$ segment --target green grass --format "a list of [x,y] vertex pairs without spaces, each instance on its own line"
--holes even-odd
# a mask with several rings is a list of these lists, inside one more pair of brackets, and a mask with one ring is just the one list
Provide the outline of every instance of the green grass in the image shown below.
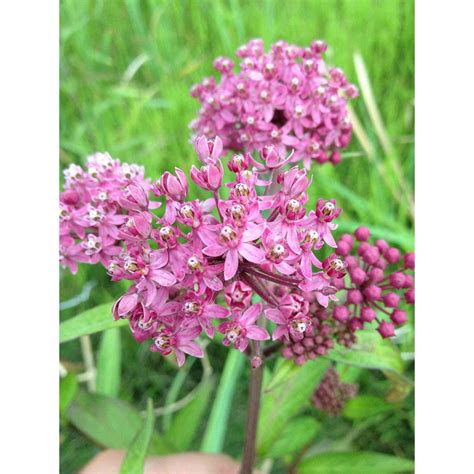
[[[97,150],[108,151],[116,158],[145,165],[148,177],[157,178],[164,170],[179,166],[187,171],[195,160],[188,125],[198,111],[198,102],[189,96],[190,86],[213,73],[212,60],[219,55],[233,56],[238,46],[254,37],[262,37],[267,45],[279,39],[306,46],[314,39],[325,39],[329,45],[327,61],[343,69],[350,81],[360,86],[361,71],[356,71],[353,54],[360,52],[393,150],[388,153],[381,142],[379,130],[374,126],[373,112],[362,96],[352,103],[373,152],[367,156],[367,144],[354,137],[348,155],[336,169],[329,165],[314,168],[315,182],[310,198],[313,205],[318,197],[335,197],[344,211],[340,219],[340,230],[351,230],[361,223],[373,227],[375,234],[407,249],[413,247],[413,220],[409,200],[413,190],[414,147],[413,143],[414,101],[414,6],[412,0],[227,0],[122,0],[61,0],[61,88],[60,157],[62,165],[82,162],[87,155]],[[122,330],[123,358],[121,396],[144,408],[147,397],[152,397],[157,407],[165,403],[166,387],[172,383],[176,370],[151,355],[145,347],[137,346],[127,332]],[[97,282],[88,300],[77,307],[63,311],[60,318],[66,319],[89,307],[117,297],[123,289],[110,285],[101,268],[82,267],[77,276],[61,273],[61,299],[66,300],[80,293],[85,283],[92,280]],[[69,427],[63,433],[66,440],[62,446],[62,472],[75,472],[96,450]],[[237,457],[241,443],[246,396],[244,379],[239,385],[234,399],[232,429],[228,429],[224,449]],[[207,350],[215,373],[221,373],[226,352],[211,344]],[[61,346],[62,359],[81,361],[79,342]],[[200,381],[199,364],[195,364],[181,390],[184,394]],[[411,455],[411,440],[403,446],[389,442],[381,450]],[[99,337],[93,337],[94,350],[98,348]]]

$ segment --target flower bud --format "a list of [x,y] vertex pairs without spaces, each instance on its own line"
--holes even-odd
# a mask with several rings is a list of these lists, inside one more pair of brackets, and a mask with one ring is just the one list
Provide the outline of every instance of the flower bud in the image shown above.
[[354,231],[354,234],[357,240],[362,241],[366,241],[369,239],[370,235],[370,231],[368,228],[361,226]]
[[395,335],[394,329],[394,325],[385,321],[382,321],[379,325],[377,331],[380,333],[383,338],[387,338],[391,337]]
[[393,264],[397,262],[400,258],[400,251],[396,248],[392,247],[387,250],[384,254],[385,258],[389,264]]
[[409,304],[414,304],[415,302],[415,292],[413,288],[410,288],[405,294],[405,301]]
[[394,288],[399,289],[403,288],[405,285],[406,280],[406,276],[404,273],[398,272],[394,272],[396,273],[391,274],[389,278],[390,283]]
[[376,313],[371,307],[365,306],[361,308],[360,318],[365,322],[371,323],[376,317]]
[[372,285],[367,286],[363,291],[365,298],[369,301],[376,301],[380,299],[382,294],[382,290],[381,288],[377,286],[372,284]]
[[352,290],[348,290],[347,297],[347,303],[349,304],[353,304],[357,305],[362,303],[363,299],[362,293],[359,290],[355,289],[350,289]]
[[341,323],[347,321],[349,317],[349,310],[347,306],[342,305],[340,306],[335,306],[333,310],[333,316],[335,320],[341,322]]
[[398,305],[400,301],[400,297],[398,294],[391,292],[384,294],[383,298],[384,306],[394,308],[398,307]]
[[407,322],[407,315],[405,311],[399,309],[395,309],[397,310],[394,310],[390,317],[393,323],[398,326],[403,324]]
[[404,255],[404,264],[406,268],[413,270],[415,269],[415,253],[413,252],[411,252]]

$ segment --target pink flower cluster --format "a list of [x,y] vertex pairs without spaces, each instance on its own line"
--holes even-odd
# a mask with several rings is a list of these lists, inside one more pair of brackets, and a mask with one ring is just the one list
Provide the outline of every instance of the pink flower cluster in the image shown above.
[[[166,355],[174,352],[179,365],[183,365],[186,353],[200,358],[203,354],[196,340],[203,332],[212,339],[217,331],[222,334],[223,344],[245,352],[250,340],[260,341],[271,338],[265,326],[274,322],[273,338],[283,340],[303,334],[310,324],[308,294],[323,308],[335,297],[336,288],[333,283],[343,270],[343,262],[333,256],[321,262],[314,253],[326,245],[337,247],[332,232],[336,227],[333,221],[341,212],[334,200],[318,200],[315,210],[307,210],[309,180],[305,170],[294,167],[283,169],[289,160],[279,155],[275,146],[265,147],[257,160],[248,155],[235,155],[226,164],[235,176],[231,182],[223,184],[222,141],[218,137],[212,140],[202,136],[194,142],[201,165],[191,169],[190,176],[196,184],[211,193],[207,200],[187,200],[188,184],[185,174],[176,167],[175,174],[165,173],[153,184],[143,178],[142,170],[135,166],[122,164],[106,155],[98,154],[88,159],[87,171],[75,165],[66,170],[65,190],[61,195],[61,262],[75,271],[77,262],[103,263],[113,281],[130,280],[129,290],[113,305],[114,318],[127,318],[137,342],[151,341],[151,350]],[[150,212],[164,203],[160,217]],[[261,302],[251,302],[254,295],[260,296]],[[162,203],[149,199],[153,196],[161,199]]]
[[331,366],[326,372],[323,378],[317,387],[312,397],[312,403],[316,409],[323,411],[332,416],[336,416],[341,414],[347,402],[356,396],[358,391],[358,385],[354,384],[343,383],[337,371]]
[[322,41],[314,41],[307,49],[279,41],[272,45],[269,52],[265,54],[262,39],[255,39],[239,48],[236,53],[241,60],[239,73],[234,71],[234,64],[231,59],[220,57],[215,60],[214,67],[222,75],[218,84],[213,77],[208,77],[192,88],[191,95],[200,101],[201,107],[198,117],[190,125],[193,130],[208,137],[219,135],[222,139],[226,150],[245,152],[260,150],[269,145],[274,145],[281,156],[294,149],[291,162],[303,161],[308,169],[312,160],[321,164],[330,161],[335,165],[341,161],[340,149],[346,148],[350,140],[352,128],[347,109],[348,100],[359,95],[356,87],[348,82],[341,69],[328,67],[322,56],[328,46]]
[[95,264],[99,262],[107,267],[115,256],[121,253],[122,229],[127,227],[132,215],[142,214],[144,219],[151,217],[145,215],[150,206],[147,195],[150,188],[149,181],[145,180],[143,168],[136,165],[122,164],[106,153],[97,153],[88,157],[86,169],[72,163],[64,172],[65,181],[64,190],[60,196],[60,263],[76,274],[78,262]]
[[414,253],[406,253],[403,257],[400,251],[383,240],[377,240],[374,245],[369,244],[370,232],[366,227],[359,227],[353,234],[343,234],[337,243],[336,254],[331,257],[337,260],[344,258],[344,267],[347,271],[347,275],[339,275],[331,282],[338,290],[339,301],[333,303],[328,307],[322,307],[314,298],[309,307],[310,324],[302,337],[290,337],[282,351],[284,358],[294,359],[297,364],[303,364],[308,360],[313,360],[320,356],[326,355],[336,342],[346,347],[351,347],[356,341],[356,332],[367,326],[375,326],[382,337],[387,338],[395,335],[395,327],[400,326],[407,322],[407,313],[402,307],[403,302],[409,305],[414,304],[414,284],[413,275],[415,263]]

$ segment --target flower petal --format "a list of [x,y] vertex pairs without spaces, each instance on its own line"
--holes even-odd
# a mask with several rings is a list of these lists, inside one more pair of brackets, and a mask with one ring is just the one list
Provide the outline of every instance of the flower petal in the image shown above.
[[267,331],[264,329],[256,325],[251,326],[247,327],[247,337],[254,340],[268,340],[270,337]]
[[263,304],[259,303],[251,306],[247,309],[239,319],[240,324],[245,327],[254,324],[254,323],[262,312],[262,305]]
[[203,249],[203,253],[206,255],[215,257],[223,255],[226,251],[227,247],[220,245],[216,243],[217,244],[212,244],[208,246]]
[[236,249],[230,249],[226,255],[224,269],[224,280],[228,280],[235,276],[238,268],[238,253]]
[[242,242],[239,247],[239,253],[247,260],[254,263],[261,263],[265,257],[265,253],[260,249],[249,243]]
[[280,310],[273,308],[269,308],[264,311],[265,317],[269,320],[277,324],[286,324],[286,320]]

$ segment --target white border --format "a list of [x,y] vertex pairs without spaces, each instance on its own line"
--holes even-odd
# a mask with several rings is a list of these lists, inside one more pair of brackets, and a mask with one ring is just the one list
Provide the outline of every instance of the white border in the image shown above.
[[472,21],[473,13],[469,11],[470,2],[454,0],[449,2],[416,0],[416,25],[416,286],[416,470],[417,474],[432,473],[458,473],[473,472],[472,442],[474,389],[473,378],[474,319],[472,281],[473,211],[472,207],[473,171],[473,116],[474,103],[472,46],[474,42]]
[[57,1],[2,2],[0,8],[1,85],[0,90],[1,137],[1,245],[1,269],[2,277],[0,316],[2,320],[1,365],[2,399],[0,405],[0,414],[3,446],[0,458],[0,472],[10,473],[43,472],[52,473],[58,471],[59,462],[58,329],[58,296],[57,234],[59,122],[59,10]]

